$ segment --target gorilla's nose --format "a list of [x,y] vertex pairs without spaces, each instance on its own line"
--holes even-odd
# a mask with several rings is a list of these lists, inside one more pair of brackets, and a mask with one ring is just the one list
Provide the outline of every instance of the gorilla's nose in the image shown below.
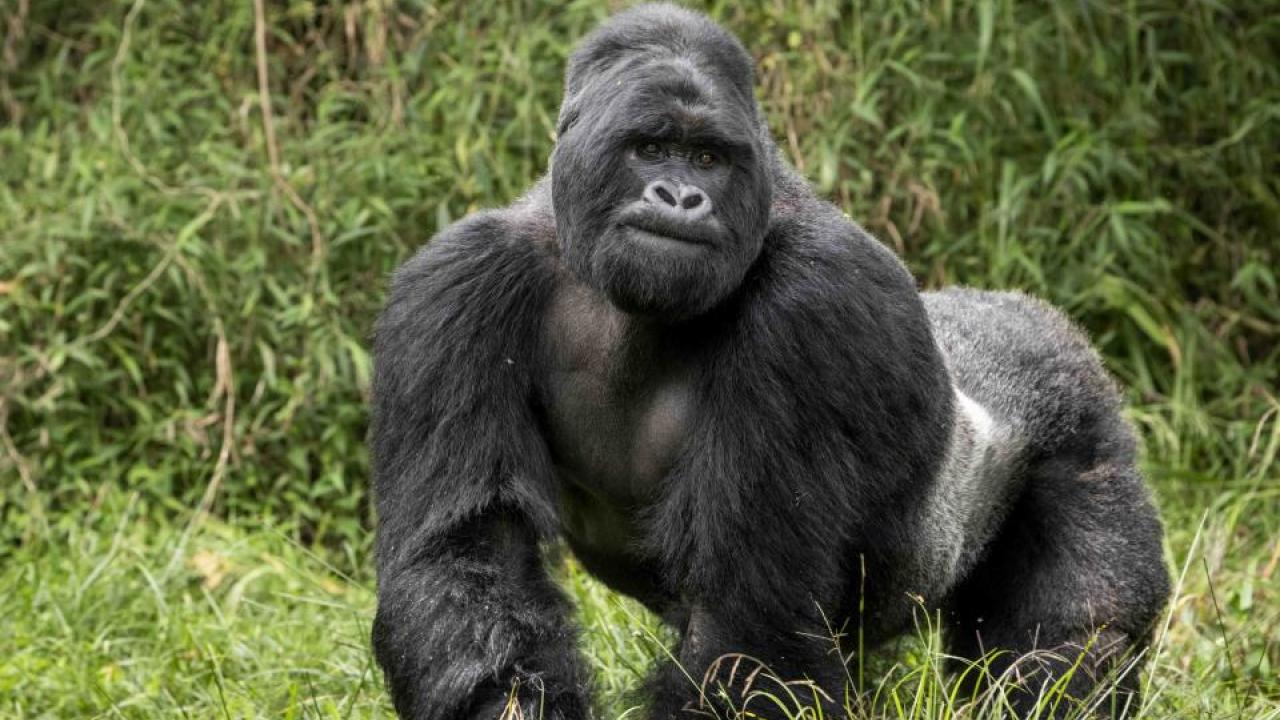
[[655,180],[647,185],[643,192],[643,199],[663,213],[687,222],[700,220],[711,212],[711,201],[701,189],[692,185],[666,180]]

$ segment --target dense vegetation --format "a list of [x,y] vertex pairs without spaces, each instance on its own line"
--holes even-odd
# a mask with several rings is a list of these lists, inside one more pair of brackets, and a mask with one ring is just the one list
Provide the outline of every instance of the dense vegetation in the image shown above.
[[[372,598],[366,452],[367,336],[390,270],[452,218],[515,198],[546,166],[567,50],[611,5],[358,0],[254,2],[0,0],[0,591],[0,715],[11,717],[133,716],[386,716],[390,713],[366,645]],[[759,93],[781,147],[818,188],[905,257],[925,287],[953,283],[1028,290],[1063,307],[1090,332],[1132,400],[1130,416],[1146,442],[1145,466],[1168,523],[1168,560],[1180,579],[1150,672],[1148,717],[1280,717],[1280,78],[1280,2],[866,0],[854,3],[715,2],[707,9],[739,34],[758,59]],[[664,639],[651,617],[592,583],[567,559],[559,570],[580,608],[607,718],[635,705],[627,695]],[[898,718],[975,717],[948,693],[928,631],[883,662],[877,713]]]

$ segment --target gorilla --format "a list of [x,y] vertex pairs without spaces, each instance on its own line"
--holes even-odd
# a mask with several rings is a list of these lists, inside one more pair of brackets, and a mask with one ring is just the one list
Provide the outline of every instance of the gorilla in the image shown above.
[[1081,699],[1105,682],[1104,712],[1123,714],[1140,691],[1135,669],[1168,593],[1160,522],[1135,463],[1135,437],[1122,418],[1119,394],[1084,335],[1056,310],[1023,294],[956,289],[921,294],[900,259],[813,191],[780,157],[754,97],[753,60],[733,36],[706,18],[673,5],[648,5],[621,13],[587,36],[569,60],[550,173],[510,207],[473,214],[447,228],[397,270],[376,329],[371,447],[377,507],[378,606],[371,639],[400,717],[427,720],[590,717],[589,678],[577,651],[568,602],[547,571],[541,548],[560,538],[592,575],[649,607],[680,633],[679,644],[649,682],[649,716],[658,720],[747,709],[766,719],[783,713],[760,697],[763,680],[744,664],[819,687],[805,698],[830,716],[849,702],[849,637],[870,648],[911,628],[917,607],[940,617],[949,652],[962,659],[994,654],[987,681],[1006,672],[1022,679],[1009,699],[1023,716],[1050,682]]

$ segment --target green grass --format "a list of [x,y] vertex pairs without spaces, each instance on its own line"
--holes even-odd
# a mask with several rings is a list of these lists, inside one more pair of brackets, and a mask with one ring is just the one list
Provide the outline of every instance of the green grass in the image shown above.
[[[610,11],[606,3],[268,2],[263,26],[270,134],[260,91],[253,2],[0,0],[0,415],[0,717],[363,717],[391,715],[366,643],[373,604],[366,449],[367,337],[389,271],[441,226],[475,209],[509,202],[546,168],[565,57],[574,40]],[[756,53],[760,96],[782,150],[828,196],[902,254],[923,283],[1024,289],[1060,305],[1089,331],[1126,391],[1146,449],[1144,464],[1167,521],[1169,563],[1182,578],[1149,672],[1148,718],[1280,718],[1280,206],[1280,2],[1044,2],[867,0],[855,3],[714,3],[708,7]],[[608,593],[568,561],[556,568],[578,605],[605,718],[636,706],[630,694],[669,636],[633,604]],[[992,715],[948,697],[955,679],[940,672],[936,636],[926,631],[877,658],[866,677],[879,717],[933,719]]]

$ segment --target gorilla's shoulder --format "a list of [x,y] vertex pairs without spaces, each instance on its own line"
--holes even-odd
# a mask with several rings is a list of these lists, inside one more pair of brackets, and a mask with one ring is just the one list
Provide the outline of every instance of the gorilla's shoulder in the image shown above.
[[870,377],[931,390],[945,385],[945,374],[936,358],[936,349],[914,279],[894,253],[831,206],[824,203],[777,217],[761,257],[747,282],[737,329],[737,342],[756,353],[767,352],[782,362],[801,368],[815,381],[805,384],[822,394],[838,394],[836,388],[850,388]]
[[554,221],[546,207],[522,199],[508,207],[477,212],[453,223],[438,233],[395,273],[393,286],[408,282],[418,282],[428,275],[438,281],[456,280],[475,281],[489,276],[500,282],[508,282],[528,272],[537,275],[539,268],[551,272],[550,255],[554,253],[555,239]]
[[421,327],[421,321],[428,321],[457,330],[467,327],[477,330],[499,318],[528,317],[542,306],[554,281],[554,267],[548,245],[554,245],[554,225],[544,208],[520,201],[509,207],[479,212],[462,219],[442,230],[395,272],[391,280],[387,303],[378,325],[378,335],[395,326]]
[[859,313],[877,311],[923,313],[914,279],[899,257],[833,206],[823,201],[811,200],[776,218],[755,272],[755,286],[765,291],[773,301],[805,307],[816,313],[844,316],[849,309],[860,309]]
[[[886,415],[886,409],[914,408],[920,429],[943,426],[951,407],[950,381],[935,344],[914,279],[894,253],[829,204],[816,200],[776,214],[765,247],[746,284],[728,343],[731,352],[759,359],[750,367],[762,373],[751,382],[777,384],[810,413],[831,413],[825,418],[858,424],[870,434],[876,424],[902,429],[894,446],[920,448],[931,444]],[[919,451],[913,458],[933,458],[931,452]]]

